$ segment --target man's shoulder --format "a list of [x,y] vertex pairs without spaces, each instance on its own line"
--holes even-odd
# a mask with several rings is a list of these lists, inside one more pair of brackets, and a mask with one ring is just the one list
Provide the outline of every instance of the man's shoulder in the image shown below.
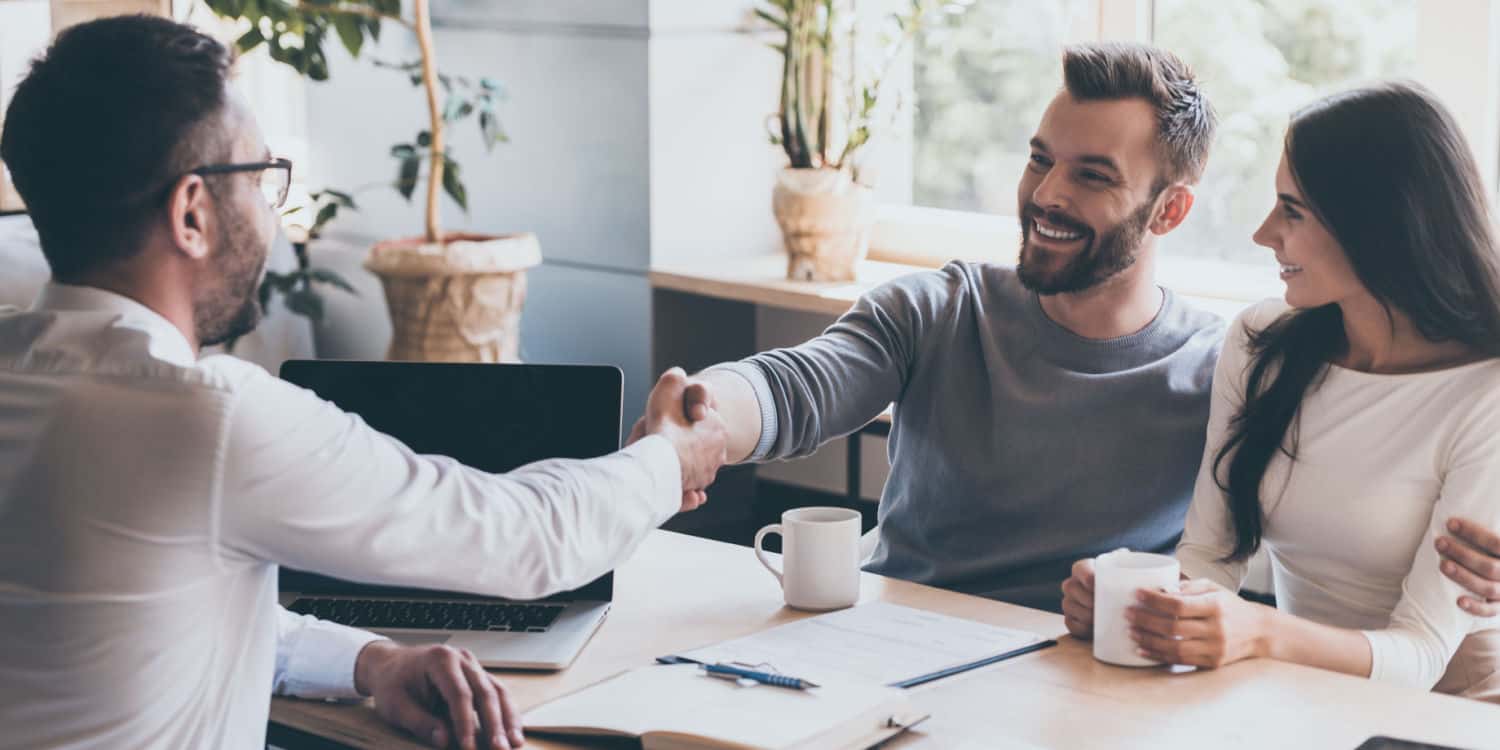
[[231,391],[240,379],[237,368],[204,367],[201,361],[193,361],[185,348],[181,352],[155,338],[147,330],[115,324],[108,313],[35,311],[0,308],[0,370],[17,377],[69,378],[84,381],[110,382],[118,386],[133,384],[148,389],[178,388],[211,391]]

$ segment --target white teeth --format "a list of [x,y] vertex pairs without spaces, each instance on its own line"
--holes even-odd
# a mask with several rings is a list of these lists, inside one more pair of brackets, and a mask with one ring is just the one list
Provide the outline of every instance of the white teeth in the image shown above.
[[1293,273],[1302,271],[1302,267],[1297,265],[1283,264],[1279,267],[1282,273]]
[[1082,234],[1047,228],[1039,222],[1034,221],[1034,227],[1038,233],[1045,237],[1050,239],[1067,241],[1081,238]]

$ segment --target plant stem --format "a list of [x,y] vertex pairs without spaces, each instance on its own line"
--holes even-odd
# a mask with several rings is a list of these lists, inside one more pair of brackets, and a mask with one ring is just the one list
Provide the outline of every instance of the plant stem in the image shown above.
[[796,74],[795,49],[792,48],[792,13],[786,13],[786,42],[781,48],[781,109],[780,113],[781,127],[781,150],[786,151],[787,159],[796,167],[796,144],[792,140],[792,79]]
[[445,154],[442,116],[438,101],[438,83],[428,0],[413,0],[416,23],[416,34],[421,52],[422,76],[430,115],[431,157],[428,185],[426,215],[426,237],[429,242],[438,243],[442,237],[439,222],[439,200],[442,187]]
[[303,2],[298,2],[296,6],[297,11],[324,13],[332,13],[361,16],[383,20],[388,20],[412,28],[413,24],[401,16],[382,13],[372,8],[350,5],[339,5],[331,6],[313,5]]
[[833,33],[836,21],[834,0],[824,0],[825,15],[820,58],[822,77],[820,88],[821,105],[819,109],[818,132],[820,166],[828,166],[830,162],[830,106],[831,100],[830,95],[833,83],[834,55]]

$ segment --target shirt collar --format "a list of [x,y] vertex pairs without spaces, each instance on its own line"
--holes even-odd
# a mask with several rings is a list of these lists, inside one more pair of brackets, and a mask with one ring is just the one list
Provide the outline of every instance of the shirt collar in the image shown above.
[[155,357],[173,364],[188,366],[197,362],[197,356],[188,340],[176,326],[154,310],[126,296],[98,288],[50,281],[44,285],[32,309],[41,312],[90,312],[114,315],[113,325],[142,331],[148,335],[150,353]]

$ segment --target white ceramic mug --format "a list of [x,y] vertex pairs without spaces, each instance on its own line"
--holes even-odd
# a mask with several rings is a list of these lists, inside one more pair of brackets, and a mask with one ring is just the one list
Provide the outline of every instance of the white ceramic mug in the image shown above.
[[[859,599],[861,515],[855,510],[832,507],[807,507],[785,511],[780,524],[768,525],[757,532],[753,544],[757,557],[782,585],[786,604],[797,609],[824,611],[853,606]],[[783,537],[782,571],[773,566],[762,546],[763,538],[774,533]]]
[[1123,548],[1095,557],[1093,656],[1099,661],[1122,666],[1153,666],[1160,663],[1137,655],[1136,645],[1130,635],[1130,626],[1125,617],[1125,611],[1137,602],[1136,596],[1139,589],[1163,589],[1174,592],[1178,589],[1180,566],[1176,559],[1165,555],[1130,551]]

